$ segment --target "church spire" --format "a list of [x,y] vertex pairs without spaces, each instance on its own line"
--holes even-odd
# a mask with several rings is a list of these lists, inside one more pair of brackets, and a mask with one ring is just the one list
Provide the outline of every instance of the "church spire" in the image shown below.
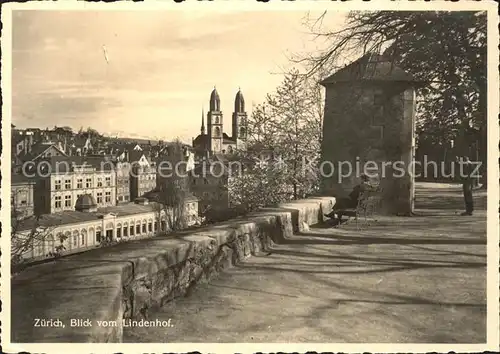
[[205,133],[204,115],[204,109],[202,106],[202,117],[201,130],[201,134],[204,135]]

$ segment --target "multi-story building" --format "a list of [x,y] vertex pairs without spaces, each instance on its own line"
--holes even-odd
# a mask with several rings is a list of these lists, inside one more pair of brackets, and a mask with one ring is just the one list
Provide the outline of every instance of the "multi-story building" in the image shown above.
[[192,192],[199,200],[199,212],[202,213],[209,208],[220,210],[224,210],[228,208],[230,204],[228,189],[228,185],[231,175],[229,171],[228,161],[221,156],[215,154],[211,159],[198,163],[190,177],[190,188]]
[[130,194],[130,183],[131,167],[129,163],[125,162],[116,162],[116,167],[115,171],[116,177],[116,199],[117,203],[127,202],[131,201]]
[[133,150],[129,152],[130,176],[130,200],[133,200],[156,188],[156,182],[157,174],[156,163],[147,158],[142,150]]
[[111,161],[107,161],[101,157],[91,157],[71,156],[73,157],[53,158],[39,161],[37,165],[38,172],[33,170],[30,174],[37,180],[35,188],[35,212],[38,214],[48,214],[70,210],[74,210],[75,204],[78,197],[84,194],[89,194],[94,197],[98,206],[103,207],[112,206],[116,205],[116,173],[113,171],[114,167]]
[[[54,214],[44,215],[39,219],[31,218],[23,221],[18,230],[18,237],[29,237],[35,222],[42,226],[47,226],[44,232],[39,238],[43,240],[35,244],[21,256],[27,260],[34,260],[45,259],[54,257],[54,253],[67,254],[85,251],[97,247],[106,242],[125,242],[131,240],[165,234],[170,231],[168,222],[169,218],[165,209],[159,211],[158,206],[141,197],[137,202],[102,208],[98,208],[95,198],[90,194],[84,194],[79,196],[75,204],[75,210],[58,212]],[[197,207],[195,198],[187,198],[186,203],[186,211],[191,221],[187,225],[192,225],[197,219]]]
[[19,219],[25,218],[33,215],[34,211],[34,188],[36,181],[33,179],[28,178],[22,175],[12,174],[11,179],[11,201],[12,215]]

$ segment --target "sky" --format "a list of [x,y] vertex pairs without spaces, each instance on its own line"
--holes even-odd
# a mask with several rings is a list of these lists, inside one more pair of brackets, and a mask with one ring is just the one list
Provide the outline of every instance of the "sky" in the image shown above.
[[[293,53],[315,51],[323,45],[313,40],[303,22],[308,13],[304,11],[282,11],[238,12],[226,10],[196,11],[50,11],[18,10],[13,13],[12,122],[19,128],[69,126],[75,129],[91,127],[103,133],[121,136],[171,140],[177,137],[188,143],[200,132],[202,107],[207,112],[210,94],[215,85],[220,96],[225,132],[230,133],[235,94],[240,87],[245,98],[247,112],[251,114],[252,104],[262,102],[266,94],[275,90],[283,78],[280,73],[293,65],[288,59]],[[325,17],[335,27],[343,23],[343,13]],[[311,18],[321,15],[319,11],[309,13]]]

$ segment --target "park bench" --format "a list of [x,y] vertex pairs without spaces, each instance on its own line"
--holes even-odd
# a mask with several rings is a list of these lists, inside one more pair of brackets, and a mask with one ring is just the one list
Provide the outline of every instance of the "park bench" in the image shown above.
[[346,208],[337,210],[336,212],[338,216],[338,222],[337,226],[341,227],[342,221],[342,216],[347,216],[350,218],[345,221],[347,221],[351,218],[354,218],[356,222],[356,228],[359,229],[359,217],[363,215],[364,223],[367,224],[367,218],[373,215],[380,203],[380,194],[381,190],[380,187],[374,188],[376,189],[367,190],[363,192],[359,195],[357,204],[355,208]]

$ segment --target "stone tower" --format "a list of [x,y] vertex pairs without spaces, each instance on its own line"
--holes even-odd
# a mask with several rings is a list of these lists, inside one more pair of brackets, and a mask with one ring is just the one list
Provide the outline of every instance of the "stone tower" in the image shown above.
[[235,97],[235,101],[234,110],[232,117],[232,139],[236,141],[236,149],[244,149],[246,145],[247,131],[247,114],[245,110],[245,103],[243,95],[240,88]]
[[211,153],[219,153],[222,151],[223,141],[223,117],[222,112],[220,109],[220,100],[219,96],[215,87],[214,88],[210,97],[209,105],[210,109],[207,115],[207,124],[209,143],[209,149]]
[[323,193],[340,197],[346,196],[359,181],[360,174],[367,173],[372,181],[380,183],[382,200],[380,211],[390,214],[411,214],[414,207],[414,163],[415,139],[415,90],[416,82],[400,68],[395,66],[391,59],[378,54],[369,53],[320,82],[326,89],[322,147],[322,185]]

